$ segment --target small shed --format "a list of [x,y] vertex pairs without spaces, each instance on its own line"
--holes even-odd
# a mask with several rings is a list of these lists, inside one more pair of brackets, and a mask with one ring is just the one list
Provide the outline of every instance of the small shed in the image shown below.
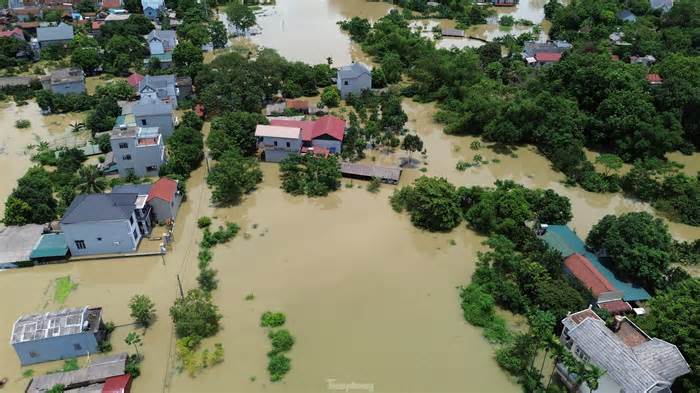
[[379,178],[383,183],[398,184],[402,170],[398,167],[389,167],[343,162],[341,164],[341,172],[344,177],[357,178],[366,180],[370,180],[374,178]]
[[66,243],[65,236],[61,233],[50,233],[48,234],[43,234],[30,254],[30,259],[34,261],[41,261],[61,259],[65,259],[68,252],[68,248]]

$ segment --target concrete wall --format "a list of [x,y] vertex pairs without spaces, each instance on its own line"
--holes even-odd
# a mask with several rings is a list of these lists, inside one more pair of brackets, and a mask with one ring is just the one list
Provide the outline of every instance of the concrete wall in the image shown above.
[[[298,154],[300,151],[302,146],[302,142],[301,138],[296,139],[269,137],[262,137],[262,139],[258,138],[258,146],[265,150],[265,161],[272,162],[280,162],[290,154]],[[277,146],[274,146],[276,142]]]
[[336,140],[324,139],[316,139],[312,140],[312,146],[323,147],[331,151],[331,153],[339,154],[341,152],[342,142]]
[[98,352],[98,342],[94,332],[83,332],[78,334],[55,337],[44,339],[13,344],[22,366],[49,361],[73,358],[89,354],[94,354]]
[[54,84],[51,85],[51,92],[59,94],[68,94],[72,93],[79,94],[85,92],[85,85],[82,81],[80,82]]
[[371,75],[367,74],[363,74],[358,77],[351,79],[337,79],[337,87],[339,90],[343,99],[350,93],[354,95],[360,95],[363,90],[371,89],[372,84],[371,81]]
[[[131,172],[140,177],[147,176],[157,176],[160,168],[164,162],[164,146],[161,144],[145,146],[137,146],[135,138],[126,138],[122,139],[114,139],[111,141],[113,154],[120,176],[124,177],[128,176]],[[120,143],[127,143],[128,147],[124,148],[119,147]],[[147,171],[147,167],[154,167],[152,171]]]
[[[107,253],[116,253],[131,252],[135,251],[142,236],[142,234],[138,228],[135,215],[132,215],[133,220],[133,224],[126,220],[121,220],[77,223],[71,224],[62,224],[62,228],[68,248],[73,256],[102,254]],[[86,249],[78,249],[75,242],[78,240],[84,240]],[[136,238],[132,235],[136,230]]]
[[136,125],[142,127],[158,127],[161,135],[165,138],[168,138],[173,133],[174,129],[174,123],[172,114],[165,114],[161,115],[153,115],[141,116],[135,117]]
[[174,199],[172,203],[156,198],[151,200],[149,203],[152,206],[153,212],[155,216],[155,220],[160,223],[170,218],[175,220],[182,199],[182,195],[177,195]]

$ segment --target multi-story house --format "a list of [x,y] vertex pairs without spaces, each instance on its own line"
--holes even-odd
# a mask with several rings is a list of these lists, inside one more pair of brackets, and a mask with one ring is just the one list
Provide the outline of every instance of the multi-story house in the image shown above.
[[149,234],[152,228],[151,215],[151,207],[147,203],[147,195],[141,195],[134,193],[112,193],[108,194],[83,194],[76,196],[64,215],[60,222],[67,246],[73,256],[92,255],[97,254],[134,252],[143,236]]
[[[633,392],[656,393],[671,393],[670,388],[675,379],[690,372],[690,367],[676,346],[658,338],[652,338],[626,317],[616,315],[613,329],[608,328],[603,320],[591,308],[569,315],[562,320],[563,330],[560,338],[563,345],[579,360],[588,362],[602,369],[603,373],[594,392],[605,393]],[[578,382],[576,375],[566,369],[564,363],[558,363],[556,369],[558,374],[571,391],[588,393],[592,391],[586,384]]]
[[140,177],[147,176],[154,176],[158,175],[160,167],[165,163],[165,150],[163,142],[163,137],[160,133],[158,127],[120,126],[112,131],[110,140],[112,148],[113,158],[120,176],[125,177],[133,174]]
[[337,86],[341,96],[344,100],[349,94],[360,95],[362,91],[371,89],[372,85],[372,73],[370,68],[366,65],[362,63],[352,63],[351,65],[340,67],[337,72]]
[[19,357],[22,366],[62,359],[68,359],[97,353],[101,342],[105,339],[105,326],[102,320],[102,309],[98,307],[93,308],[87,306],[79,308],[73,308],[52,312],[47,312],[36,314],[23,315],[14,323],[10,342]]
[[164,138],[168,138],[173,133],[175,125],[175,120],[172,106],[160,100],[148,98],[142,98],[139,102],[132,107],[132,113],[134,117],[136,125],[142,127],[157,127]]
[[156,76],[146,75],[139,83],[138,92],[141,98],[142,99],[161,100],[171,105],[173,109],[177,108],[178,89],[177,88],[175,75],[160,75]]
[[332,154],[337,154],[341,153],[342,143],[344,138],[346,123],[345,121],[332,115],[327,115],[314,120],[301,120],[271,119],[270,124],[274,126],[295,127],[302,129],[302,141],[304,147],[309,148],[322,149]]

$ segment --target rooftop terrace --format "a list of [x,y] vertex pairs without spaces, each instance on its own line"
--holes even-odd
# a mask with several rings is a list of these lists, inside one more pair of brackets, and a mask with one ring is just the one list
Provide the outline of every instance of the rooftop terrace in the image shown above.
[[21,316],[14,324],[11,342],[12,344],[45,339],[54,337],[71,335],[80,333],[84,331],[96,331],[99,327],[102,310],[101,308],[92,308],[86,306],[81,308],[70,308],[57,311],[38,314],[30,314]]

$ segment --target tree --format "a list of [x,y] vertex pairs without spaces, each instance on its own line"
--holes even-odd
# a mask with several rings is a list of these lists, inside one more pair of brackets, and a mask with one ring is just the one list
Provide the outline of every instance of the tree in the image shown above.
[[138,350],[138,346],[142,345],[142,341],[140,336],[137,333],[133,332],[129,332],[125,338],[125,342],[127,345],[131,345],[134,347],[136,354],[137,357],[140,358],[140,355]]
[[219,329],[219,323],[222,317],[219,313],[218,307],[212,303],[210,295],[200,289],[190,289],[184,298],[178,298],[170,309],[170,314],[173,320],[178,337],[191,337],[204,338],[209,337],[217,333]]
[[[658,294],[649,301],[648,306],[650,312],[642,318],[638,318],[635,322],[650,336],[659,338],[677,346],[691,367],[700,364],[700,322],[697,317],[700,312],[700,280],[693,278],[684,281],[672,288]],[[700,374],[696,371],[676,380],[673,386],[673,391],[685,391],[690,392],[697,391],[700,387]]]
[[291,155],[284,159],[280,164],[280,175],[282,182],[282,190],[293,195],[324,196],[340,187],[340,165],[335,156],[323,157],[312,154],[304,155]]
[[244,156],[253,156],[257,150],[257,141],[255,137],[255,129],[258,124],[267,124],[269,123],[266,117],[259,113],[237,112],[229,112],[222,116],[216,117],[212,120],[211,129],[207,139],[207,144],[213,159],[219,159],[228,149],[237,148]]
[[606,171],[604,176],[610,176],[611,172],[618,172],[622,167],[624,163],[620,157],[614,154],[600,154],[596,158],[595,162],[605,167]]
[[101,170],[92,165],[81,166],[78,172],[79,182],[76,187],[80,193],[101,193],[106,189],[107,185],[106,181]]
[[193,77],[195,75],[203,61],[203,56],[201,48],[188,41],[186,41],[177,45],[173,51],[172,57],[173,59],[173,64],[178,68],[179,72]]
[[84,73],[91,74],[101,65],[101,56],[99,56],[99,49],[92,47],[84,47],[82,48],[78,48],[74,50],[71,56],[71,60],[73,64],[83,69]]
[[239,29],[245,31],[256,24],[256,18],[251,8],[247,6],[239,0],[234,0],[227,5],[225,9],[229,22]]
[[11,196],[6,200],[3,222],[6,225],[24,225],[31,222],[32,212],[32,207],[24,201],[15,197]]
[[337,87],[333,86],[329,86],[324,88],[322,94],[321,92],[321,97],[320,102],[324,105],[330,108],[337,107],[340,103],[340,95]]
[[250,193],[262,179],[262,172],[256,159],[245,157],[235,148],[227,150],[221,157],[219,161],[214,165],[207,177],[207,183],[213,188],[212,195],[212,202],[216,204],[227,205],[238,203],[244,194]]
[[392,195],[392,203],[406,209],[410,214],[412,223],[416,226],[431,231],[449,231],[458,225],[462,219],[458,193],[453,185],[443,178],[430,177],[422,176],[416,180],[412,186],[407,186]]
[[[167,142],[168,156],[168,160],[161,170],[163,175],[177,175],[185,178],[189,177],[191,171],[197,168],[204,158],[204,154],[203,150],[204,146],[202,133],[198,129],[202,126],[191,120],[193,115],[187,115],[193,112],[187,112],[183,117],[182,123],[178,126],[170,137]],[[197,129],[191,126],[199,126]]]
[[[5,216],[4,220],[6,225],[19,225],[28,223],[43,224],[52,220],[56,217],[56,210],[57,202],[52,195],[53,187],[49,172],[38,166],[28,170],[26,174],[19,179],[17,186],[12,192],[8,198],[8,202],[5,207]],[[28,205],[31,209],[27,210]],[[25,202],[23,204],[17,201]]]
[[177,31],[179,37],[184,41],[188,41],[196,47],[200,47],[210,42],[212,38],[209,29],[205,24],[201,23],[186,23],[179,27]]
[[214,47],[218,49],[225,47],[228,41],[228,35],[225,27],[222,21],[214,21],[209,23],[209,27],[211,38],[212,43]]
[[401,147],[404,151],[407,151],[409,156],[407,164],[410,166],[412,161],[411,154],[416,151],[421,151],[423,148],[423,142],[419,136],[413,134],[409,134],[404,137],[402,142]]
[[130,313],[131,317],[135,320],[135,322],[147,328],[152,323],[156,316],[155,305],[151,299],[145,295],[134,295],[129,302]]
[[669,268],[673,242],[667,226],[661,219],[657,218],[646,212],[635,212],[624,214],[620,216],[607,215],[594,225],[586,240],[587,246],[595,250],[605,251],[610,259],[613,270],[625,277],[629,277],[649,290],[653,290],[662,286],[665,274]]

